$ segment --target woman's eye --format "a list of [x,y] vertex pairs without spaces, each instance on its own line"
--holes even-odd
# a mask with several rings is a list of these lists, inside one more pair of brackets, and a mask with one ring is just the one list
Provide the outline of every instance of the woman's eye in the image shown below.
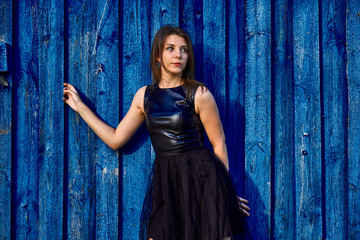
[[187,49],[186,48],[182,48],[181,51],[186,53],[187,51]]
[[173,47],[167,47],[166,49],[171,51],[172,49],[173,51]]

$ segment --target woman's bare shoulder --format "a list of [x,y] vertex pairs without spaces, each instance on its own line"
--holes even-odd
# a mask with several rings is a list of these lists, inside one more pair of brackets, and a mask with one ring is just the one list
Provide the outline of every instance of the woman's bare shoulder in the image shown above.
[[213,98],[213,96],[209,89],[204,86],[199,86],[196,91],[195,96],[195,101],[206,101]]
[[146,86],[142,86],[142,87],[138,89],[137,94],[140,93],[138,94],[143,95],[144,94],[146,89],[148,86],[149,85],[144,85]]
[[206,107],[209,105],[211,105],[216,104],[215,100],[212,94],[209,89],[204,86],[199,86],[195,94],[195,110],[198,114],[201,108]]
[[139,88],[136,93],[133,100],[133,104],[139,108],[143,111],[144,106],[143,101],[144,103],[144,97],[147,86],[142,86],[144,87]]
[[134,99],[139,97],[142,98],[143,98],[146,90],[147,86],[142,86],[142,87],[138,89],[134,97]]

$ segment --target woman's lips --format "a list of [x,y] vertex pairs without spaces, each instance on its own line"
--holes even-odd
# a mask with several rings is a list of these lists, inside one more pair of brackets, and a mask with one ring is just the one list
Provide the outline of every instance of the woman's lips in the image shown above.
[[181,63],[173,63],[173,65],[177,66],[181,66]]

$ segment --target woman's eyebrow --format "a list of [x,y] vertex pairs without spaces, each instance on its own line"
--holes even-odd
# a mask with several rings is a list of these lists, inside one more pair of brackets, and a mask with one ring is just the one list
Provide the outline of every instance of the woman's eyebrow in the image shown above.
[[[164,45],[175,46],[175,45],[171,43],[167,43]],[[182,45],[184,46],[180,46],[183,47],[189,47],[186,45]]]

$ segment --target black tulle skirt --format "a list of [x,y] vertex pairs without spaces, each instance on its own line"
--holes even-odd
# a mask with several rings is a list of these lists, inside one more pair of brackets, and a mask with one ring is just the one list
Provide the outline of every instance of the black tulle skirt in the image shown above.
[[221,161],[216,157],[214,153],[204,147],[200,147],[190,151],[170,156],[157,156],[154,162],[143,206],[140,228],[140,239],[169,240],[217,240],[229,237],[238,236],[247,231],[245,216],[240,212],[237,197],[236,189],[227,170]]

